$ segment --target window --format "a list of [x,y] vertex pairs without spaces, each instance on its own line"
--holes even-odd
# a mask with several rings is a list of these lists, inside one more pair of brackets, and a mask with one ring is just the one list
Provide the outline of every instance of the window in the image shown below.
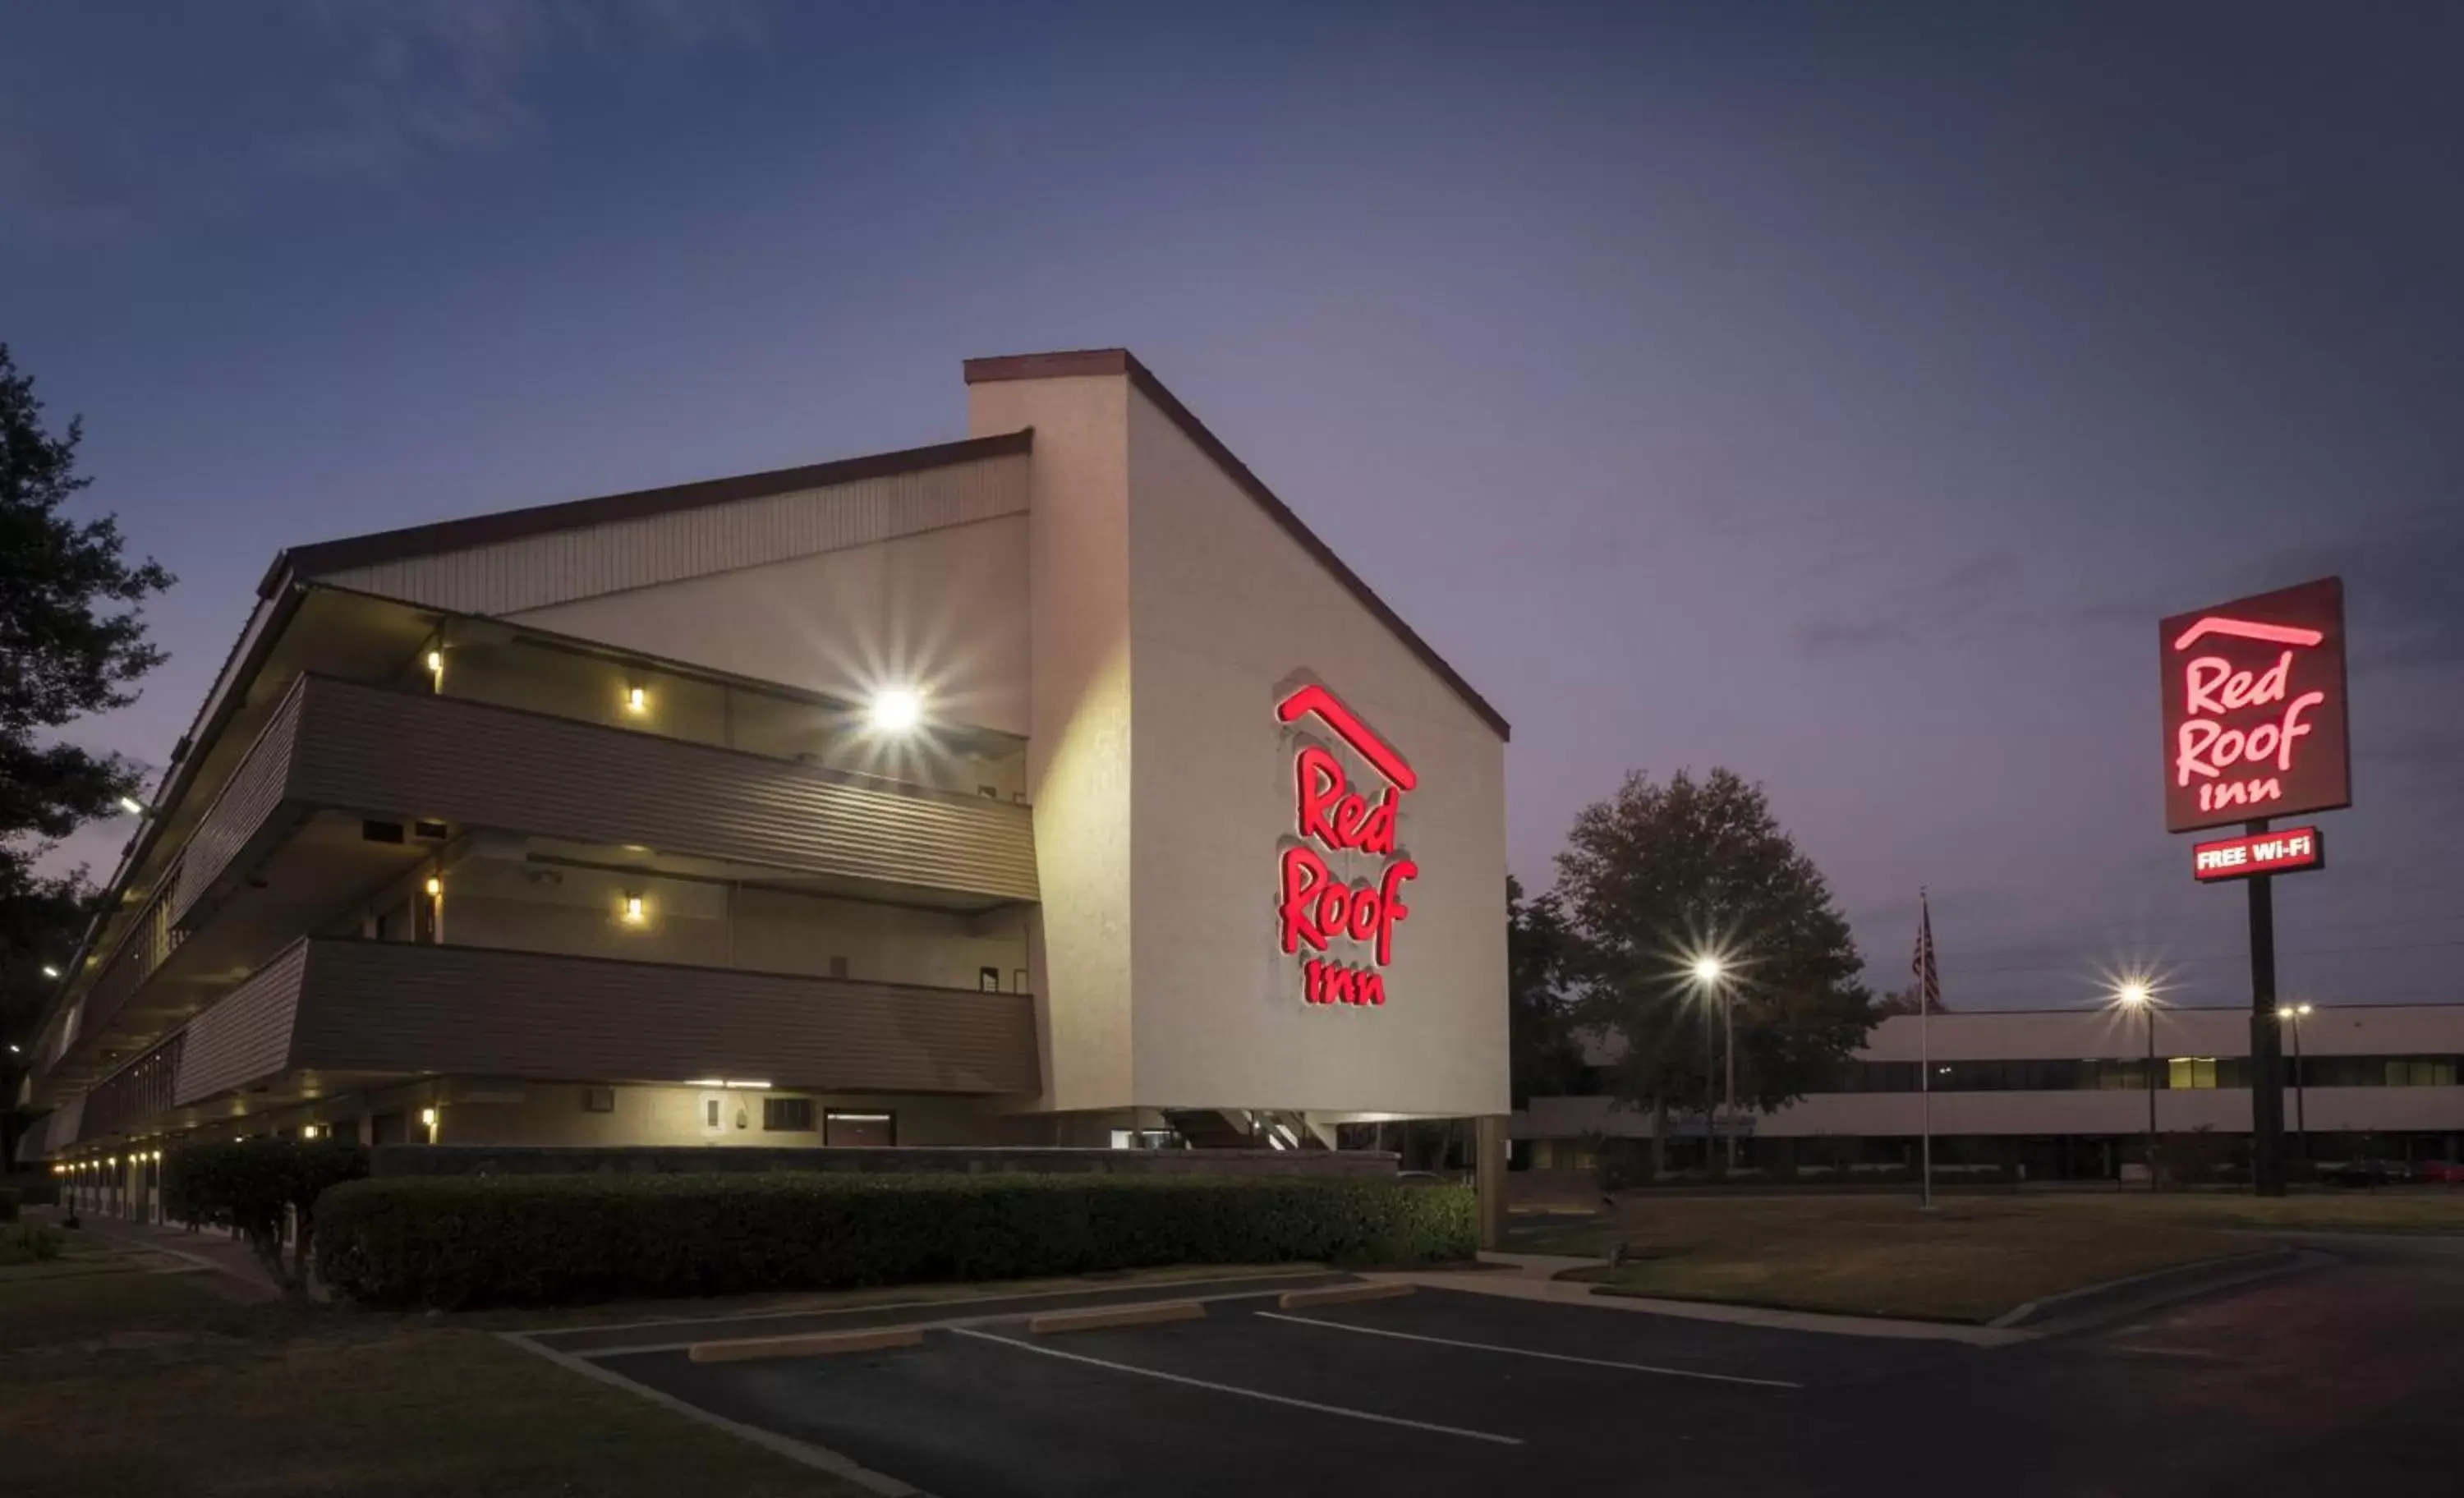
[[813,1132],[815,1109],[811,1098],[768,1096],[762,1099],[762,1127],[765,1132]]
[[1001,987],[1000,971],[996,966],[981,966],[979,970],[979,991],[988,992],[999,992]]
[[715,1130],[721,1128],[721,1100],[715,1097],[705,1098],[705,1127]]
[[2218,1086],[2216,1057],[2200,1058],[2170,1058],[2167,1087],[2173,1090],[2213,1090]]
[[588,1112],[612,1113],[615,1109],[615,1095],[612,1087],[586,1087],[582,1090],[581,1100],[582,1111]]
[[883,1112],[853,1112],[831,1110],[825,1113],[824,1143],[828,1146],[887,1147],[895,1144],[894,1113]]
[[2385,1085],[2390,1087],[2441,1087],[2457,1085],[2455,1060],[2452,1057],[2402,1057],[2387,1059],[2385,1065]]

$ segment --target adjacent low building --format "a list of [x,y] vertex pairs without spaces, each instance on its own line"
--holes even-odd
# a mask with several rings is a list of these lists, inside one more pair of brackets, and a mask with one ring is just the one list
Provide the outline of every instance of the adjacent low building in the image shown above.
[[35,1041],[25,1102],[50,1111],[27,1151],[143,1201],[163,1146],[189,1134],[334,1133],[383,1144],[1320,1145],[1347,1121],[1505,1113],[1503,718],[1133,357],[1116,350],[970,362],[968,437],[935,447],[468,518],[291,548],[266,573],[253,612],[165,778]]
[[[2142,1163],[2151,1124],[2160,1135],[2203,1133],[2226,1144],[2246,1143],[2252,1127],[2247,1008],[2159,1008],[2151,1035],[2144,1013],[2103,1010],[1938,1013],[1925,1026],[1912,1015],[1883,1020],[1834,1087],[1773,1112],[1741,1119],[1740,1160],[1745,1166],[1891,1169],[1913,1165],[1929,1112],[1935,1162],[1949,1169],[2021,1166],[2030,1179],[2111,1178]],[[2289,1147],[2318,1161],[2378,1157],[2457,1160],[2464,1136],[2464,1005],[2319,1006],[2288,1019],[2285,1118]],[[1651,1138],[1652,1114],[1595,1095],[1534,1097],[1513,1123],[1522,1155],[1539,1168],[1589,1168],[1608,1140]],[[1703,1164],[1705,1130],[1700,1113],[1672,1119],[1667,1148],[1673,1164]],[[1614,1056],[1595,1042],[1588,1058],[1596,1065]],[[1920,1093],[1920,1074],[1930,1066],[1930,1097]]]

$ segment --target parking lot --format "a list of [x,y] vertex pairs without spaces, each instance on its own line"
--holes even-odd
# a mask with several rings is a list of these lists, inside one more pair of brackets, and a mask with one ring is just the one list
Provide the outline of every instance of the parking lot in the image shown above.
[[[1406,1298],[1283,1310],[1278,1292],[1344,1276],[1176,1286],[1169,1293],[1204,1300],[1204,1319],[1039,1337],[1026,1325],[1039,1309],[1156,1300],[1154,1286],[1064,1297],[554,1331],[524,1339],[576,1367],[862,1478],[881,1490],[962,1498],[1023,1495],[1468,1494],[1571,1491],[1782,1495],[2311,1493],[2328,1469],[2339,1491],[2453,1491],[2452,1391],[2464,1380],[2464,1252],[2454,1239],[2314,1237],[2307,1267],[2109,1318],[2064,1334],[1982,1346],[1940,1338],[1839,1334],[1424,1287]],[[765,1361],[693,1363],[693,1340],[921,1322],[921,1345],[900,1350]]]
[[595,1365],[715,1415],[840,1453],[863,1467],[945,1498],[1003,1494],[1495,1493],[1518,1484],[1592,1481],[1633,1469],[1621,1438],[1646,1410],[1650,1426],[1707,1433],[1784,1427],[1821,1391],[1936,1368],[1951,1378],[1979,1350],[1947,1342],[1815,1334],[1423,1289],[1406,1298],[1283,1310],[1271,1291],[1210,1299],[1203,1320],[1037,1336],[1020,1315],[934,1328],[914,1349],[757,1362],[693,1363],[682,1347],[627,1353],[620,1333],[596,1333]]

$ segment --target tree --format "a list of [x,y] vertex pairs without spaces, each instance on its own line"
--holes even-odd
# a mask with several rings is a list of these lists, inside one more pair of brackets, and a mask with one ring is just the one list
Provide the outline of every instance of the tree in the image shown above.
[[1825,1084],[1864,1039],[1875,1020],[1870,994],[1857,981],[1862,960],[1819,872],[1776,824],[1762,789],[1723,767],[1698,781],[1682,770],[1661,784],[1639,771],[1629,775],[1616,795],[1580,812],[1559,861],[1558,898],[1576,942],[1577,1018],[1611,1031],[1623,1046],[1608,1076],[1619,1101],[1655,1112],[1655,1165],[1663,1169],[1666,1124],[1671,1110],[1707,1112],[1722,1090],[1712,1064],[1720,1024],[1718,995],[1693,969],[1703,956],[1717,956],[1733,1013],[1739,1104],[1768,1112]]
[[[42,969],[66,963],[90,908],[92,892],[80,870],[61,877],[37,873],[36,861],[59,839],[108,811],[140,784],[140,767],[117,756],[98,754],[55,738],[58,729],[82,716],[128,704],[136,682],[164,658],[147,641],[139,604],[171,584],[171,577],[152,560],[129,564],[115,517],[72,520],[60,509],[91,482],[75,469],[81,424],[74,418],[60,437],[45,430],[32,378],[18,374],[7,345],[0,343],[0,1038],[30,1049],[31,1029],[53,984]],[[12,1100],[23,1054],[0,1051],[0,1077]],[[14,1123],[0,1122],[0,1148],[13,1151]]]
[[1572,1012],[1569,962],[1573,944],[1556,897],[1550,893],[1528,899],[1518,880],[1509,874],[1507,880],[1509,1043],[1512,1104],[1519,1109],[1533,1095],[1558,1095],[1577,1090],[1585,1068]]
[[[1912,982],[1908,987],[1887,991],[1876,1001],[1876,1017],[1915,1016],[1920,1012],[1921,1005],[1916,985]],[[1928,1007],[1932,1015],[1949,1012],[1948,1007],[1937,994]]]

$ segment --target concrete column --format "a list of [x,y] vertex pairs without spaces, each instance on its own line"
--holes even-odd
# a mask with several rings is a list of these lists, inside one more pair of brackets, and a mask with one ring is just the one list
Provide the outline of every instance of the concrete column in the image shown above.
[[1507,1118],[1494,1115],[1475,1119],[1475,1176],[1480,1223],[1480,1246],[1486,1250],[1502,1250],[1507,1246]]

